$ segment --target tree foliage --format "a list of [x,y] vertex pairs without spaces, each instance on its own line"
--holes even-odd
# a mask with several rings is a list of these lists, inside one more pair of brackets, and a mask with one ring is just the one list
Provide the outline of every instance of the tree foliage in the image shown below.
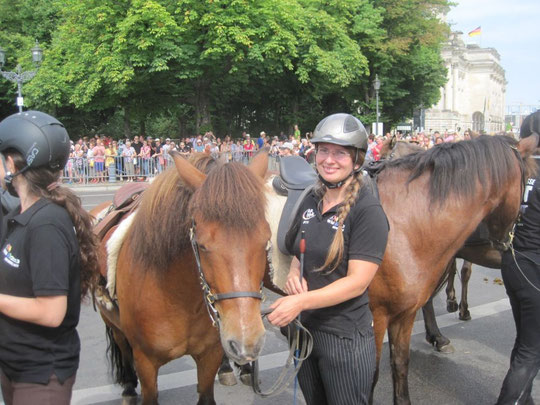
[[[151,133],[155,135],[182,135],[210,127],[219,133],[236,135],[243,129],[272,132],[288,131],[295,122],[308,131],[326,114],[339,111],[353,112],[368,123],[375,118],[373,79],[377,73],[382,83],[380,94],[383,119],[389,124],[411,116],[413,109],[436,102],[446,74],[438,51],[448,28],[436,17],[447,5],[446,0],[88,0],[43,0],[11,2],[0,0],[0,43],[23,64],[31,59],[21,51],[32,47],[35,37],[43,44],[45,58],[38,75],[24,87],[26,105],[55,113],[79,132],[92,130],[107,131],[109,121],[114,123],[116,133],[122,121],[126,133],[135,130],[171,131],[174,127],[176,134]],[[12,103],[13,87],[2,81],[0,85],[0,112],[5,112]]]

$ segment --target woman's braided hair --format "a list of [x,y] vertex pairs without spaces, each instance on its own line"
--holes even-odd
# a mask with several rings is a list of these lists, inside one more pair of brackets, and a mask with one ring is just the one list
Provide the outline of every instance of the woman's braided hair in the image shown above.
[[[357,171],[352,175],[352,179],[347,187],[343,204],[338,210],[338,226],[328,252],[327,256],[323,265],[314,271],[324,271],[327,273],[331,273],[339,266],[343,259],[344,253],[344,246],[343,225],[352,208],[356,202],[358,194],[363,184],[362,175],[362,171]],[[362,165],[365,157],[365,152],[358,149],[355,165]],[[327,189],[320,181],[319,186],[316,193],[322,198]],[[351,155],[354,161],[355,159],[354,152]]]
[[[28,182],[29,192],[35,196],[42,197],[66,209],[73,223],[78,241],[80,252],[80,266],[81,300],[85,298],[90,289],[96,284],[99,274],[97,251],[98,243],[92,229],[92,218],[88,212],[83,209],[79,197],[74,194],[68,187],[56,186],[60,176],[60,171],[54,171],[46,167],[40,167],[38,168],[31,168],[27,170],[22,174]],[[26,163],[18,152],[11,151],[7,153],[12,157],[16,168],[20,170],[25,167]]]

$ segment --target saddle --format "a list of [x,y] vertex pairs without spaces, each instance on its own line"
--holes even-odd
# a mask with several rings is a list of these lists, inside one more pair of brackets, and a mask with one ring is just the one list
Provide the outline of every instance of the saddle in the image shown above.
[[100,242],[99,249],[98,259],[101,275],[107,280],[107,253],[106,244],[123,219],[136,210],[141,200],[141,196],[144,190],[148,187],[149,183],[132,183],[123,186],[117,190],[113,198],[113,201],[106,216],[94,227],[94,233]]
[[[287,249],[287,235],[293,224],[294,218],[296,218],[300,205],[306,196],[314,187],[318,176],[316,172],[310,164],[304,159],[298,156],[288,156],[281,159],[279,163],[280,175],[275,177],[272,182],[274,190],[280,195],[287,197],[278,226],[277,241],[278,247],[281,252],[286,255],[294,255]],[[376,170],[367,170],[363,167],[363,178],[364,184],[379,201],[379,196],[376,179],[377,174],[385,167],[379,164]]]

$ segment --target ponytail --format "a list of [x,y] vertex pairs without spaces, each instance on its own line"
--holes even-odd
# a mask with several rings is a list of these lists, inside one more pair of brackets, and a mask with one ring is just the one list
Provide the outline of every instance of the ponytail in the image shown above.
[[[60,175],[60,171],[53,171],[46,167],[35,168],[31,168],[22,173],[27,181],[30,193],[37,196],[42,197],[66,209],[73,223],[78,241],[80,252],[80,264],[81,300],[84,299],[91,288],[97,281],[99,274],[99,270],[97,254],[98,243],[93,231],[93,227],[92,218],[89,213],[82,208],[80,198],[73,193],[69,188],[61,186],[58,182]],[[19,153],[10,153],[17,169],[20,170],[26,164]]]

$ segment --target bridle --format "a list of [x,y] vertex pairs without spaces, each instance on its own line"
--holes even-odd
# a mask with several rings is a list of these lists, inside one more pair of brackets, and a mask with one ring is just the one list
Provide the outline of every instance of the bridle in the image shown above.
[[213,326],[219,329],[220,327],[220,318],[219,313],[215,306],[216,302],[229,299],[244,298],[253,298],[261,300],[263,299],[262,287],[264,286],[262,281],[258,292],[252,291],[235,291],[224,293],[217,293],[213,292],[204,275],[202,268],[196,234],[196,225],[194,219],[192,219],[192,224],[189,235],[192,248],[195,256],[200,283],[203,291],[205,304]]
[[[276,395],[284,391],[294,379],[299,371],[301,364],[311,353],[313,346],[313,338],[309,331],[296,319],[290,324],[288,328],[289,355],[286,363],[276,381],[267,391],[263,391],[260,386],[258,360],[252,361],[252,387],[255,393],[262,397],[268,397]],[[202,268],[196,234],[196,225],[193,217],[189,235],[191,244],[196,261],[198,274],[204,297],[204,301],[213,326],[219,330],[221,325],[219,313],[215,306],[216,302],[229,299],[242,298],[252,298],[263,300],[264,297],[262,292],[263,282],[261,283],[259,292],[251,291],[236,291],[224,293],[217,293],[213,292],[204,275]],[[260,312],[263,317],[269,314],[271,310],[264,310]],[[302,348],[299,352],[295,353],[295,348]],[[271,243],[267,250],[271,250]]]
[[[489,237],[488,239],[490,243],[493,248],[502,252],[506,251],[509,249],[514,249],[512,244],[516,225],[520,217],[521,213],[519,213],[514,220],[510,231],[504,235],[502,239],[496,239]],[[509,146],[514,152],[518,160],[521,176],[520,193],[521,199],[523,196],[527,180],[524,166],[525,164],[516,146]]]

